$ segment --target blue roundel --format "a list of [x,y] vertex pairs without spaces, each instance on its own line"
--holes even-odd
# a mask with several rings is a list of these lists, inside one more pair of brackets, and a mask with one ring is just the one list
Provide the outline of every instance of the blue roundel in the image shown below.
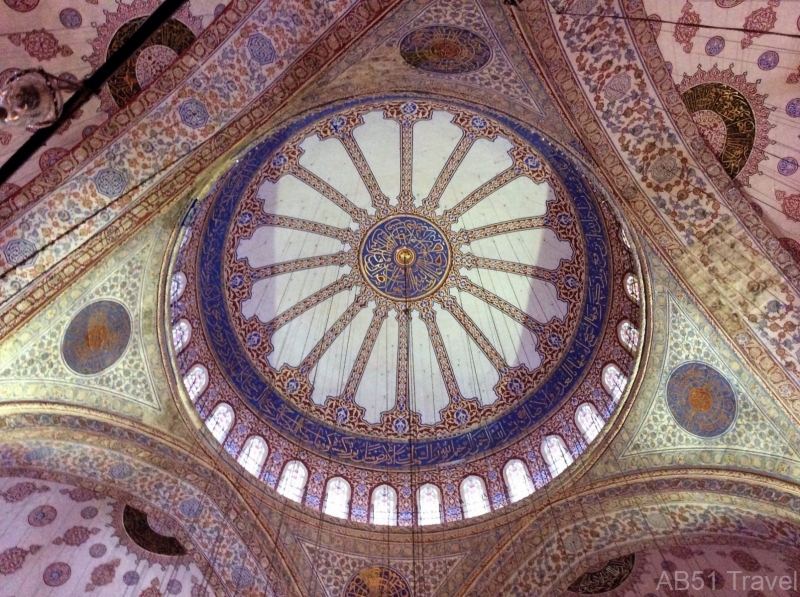
[[450,260],[450,250],[442,232],[435,226],[426,220],[412,216],[393,216],[381,221],[368,232],[361,249],[361,259],[364,275],[369,283],[380,293],[393,298],[410,300],[419,298],[434,292],[445,278]]
[[668,380],[666,398],[670,410],[677,423],[688,432],[701,437],[710,438],[719,436],[726,432],[732,425],[736,415],[736,396],[730,384],[720,372],[707,364],[696,362],[685,363],[674,370]]

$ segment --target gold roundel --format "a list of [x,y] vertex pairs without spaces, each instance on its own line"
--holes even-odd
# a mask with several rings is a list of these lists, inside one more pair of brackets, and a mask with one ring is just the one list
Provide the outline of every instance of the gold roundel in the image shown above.
[[432,294],[440,287],[448,274],[452,253],[443,231],[427,219],[414,215],[403,214],[388,217],[375,224],[367,233],[361,246],[359,263],[363,277],[372,288],[382,295],[393,299],[406,300],[416,300]]
[[407,267],[412,265],[416,260],[416,255],[414,251],[409,247],[404,246],[399,248],[395,251],[394,258],[396,263],[402,267]]
[[703,387],[696,387],[690,390],[688,399],[691,406],[696,412],[710,412],[713,402],[713,398],[707,389]]

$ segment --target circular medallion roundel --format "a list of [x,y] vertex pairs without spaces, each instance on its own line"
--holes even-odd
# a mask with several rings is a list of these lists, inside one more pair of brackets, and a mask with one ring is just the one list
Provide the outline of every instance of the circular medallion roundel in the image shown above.
[[68,326],[62,341],[61,351],[66,364],[77,373],[85,375],[96,374],[110,367],[121,357],[128,345],[131,335],[131,318],[126,308],[118,302],[109,300],[101,300],[88,305],[76,314]]
[[491,58],[492,52],[487,42],[480,36],[466,29],[440,25],[421,28],[408,33],[400,42],[400,53],[404,60],[414,68],[440,74],[456,74],[472,72],[485,66]]
[[[600,391],[602,367],[593,366],[595,359],[619,353],[619,343],[608,314],[638,320],[638,303],[611,300],[631,267],[631,255],[620,239],[617,216],[602,207],[573,155],[539,133],[505,117],[465,104],[420,97],[391,96],[342,102],[301,114],[243,154],[192,216],[189,240],[178,247],[181,271],[192,281],[182,296],[183,318],[194,321],[189,350],[210,374],[204,396],[250,412],[281,435],[348,465],[404,468],[411,462],[427,467],[472,458],[521,441],[558,412],[571,421],[579,404],[590,401],[601,414],[617,406]],[[629,371],[636,356],[619,364]]]
[[349,581],[343,593],[343,597],[410,597],[411,593],[408,583],[398,572],[390,568],[382,566],[370,566],[362,569]]
[[367,232],[360,252],[360,265],[364,279],[378,292],[387,297],[404,300],[421,298],[434,292],[442,283],[450,265],[450,249],[444,233],[433,223],[421,217],[397,215],[380,221]]
[[723,434],[731,427],[736,415],[736,396],[730,384],[716,369],[702,363],[691,362],[683,364],[674,370],[668,379],[666,399],[671,413],[680,426],[690,433],[701,437],[712,438]]
[[698,128],[701,135],[728,175],[746,185],[749,177],[757,172],[759,163],[766,158],[765,150],[770,142],[767,134],[773,126],[769,121],[770,109],[764,105],[766,96],[757,93],[757,84],[748,83],[745,76],[734,74],[730,68],[722,71],[715,66],[707,71],[700,69],[693,75],[685,75],[678,88],[682,99]]

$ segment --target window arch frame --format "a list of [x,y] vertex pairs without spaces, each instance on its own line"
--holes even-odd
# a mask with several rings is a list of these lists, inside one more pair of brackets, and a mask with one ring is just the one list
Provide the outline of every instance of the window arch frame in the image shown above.
[[[619,341],[630,353],[635,355],[639,350],[641,338],[640,332],[632,322],[626,318],[621,320],[617,326],[617,337]],[[628,343],[623,335],[623,328],[627,325],[632,331],[633,337],[635,338],[635,342]]]
[[[276,489],[277,493],[286,498],[299,504],[302,504],[304,498],[307,490],[309,475],[308,468],[300,459],[292,459],[283,466]],[[298,487],[292,488],[289,484],[290,482],[287,476],[289,467],[293,465],[299,465],[299,470],[303,470],[303,478],[302,485]],[[293,493],[289,495],[288,490],[293,489]]]
[[[235,411],[231,405],[223,401],[216,404],[212,411],[210,416],[205,421],[206,427],[212,435],[223,446],[230,432],[234,425],[236,417]],[[223,408],[227,408],[230,412],[231,415],[229,424],[227,425],[221,438],[215,433],[216,421],[213,429],[209,422],[215,421],[216,413]]]
[[[184,318],[180,318],[171,328],[171,341],[172,347],[176,355],[179,354],[187,347],[191,340],[193,331],[192,327],[189,321]],[[177,328],[183,324],[185,324],[186,328],[186,340],[179,346],[176,345],[175,333]]]
[[[641,305],[642,299],[642,286],[639,277],[633,272],[629,272],[625,277],[623,283],[626,294],[630,300],[638,305]],[[630,279],[635,284],[636,290],[635,294],[631,292],[629,284]]]
[[[244,443],[241,450],[237,456],[237,461],[246,471],[254,476],[259,479],[269,454],[269,446],[265,439],[261,436],[256,434],[252,434],[247,437]],[[242,458],[245,456],[249,444],[259,441],[264,445],[264,452],[256,468],[255,472],[252,471],[245,462],[242,462]],[[249,451],[247,454],[247,458],[249,458]]]
[[[390,485],[385,483],[377,486],[372,490],[370,497],[370,512],[369,520],[371,524],[386,526],[397,526],[398,518],[398,495],[396,489]],[[388,513],[388,522],[376,521],[376,515],[375,502],[378,492],[384,488],[388,489],[393,499],[393,508]]]
[[[195,363],[182,378],[183,385],[192,403],[196,403],[208,387],[210,380],[210,375],[206,367],[199,363]],[[204,372],[204,380],[200,387],[196,392],[194,396],[191,389],[187,384],[187,379],[195,369],[199,369]]]
[[[565,471],[574,463],[574,459],[564,439],[558,434],[549,434],[543,438],[540,448],[540,452],[548,468],[551,478],[554,479]],[[556,438],[560,444],[561,453],[564,463],[564,467],[557,471],[557,466],[550,449],[544,449],[550,438]]]
[[[325,495],[323,500],[322,509],[323,513],[338,518],[346,520],[350,518],[352,495],[352,487],[349,481],[341,476],[336,476],[328,479],[325,485]],[[329,503],[329,497],[331,494],[331,482],[341,481],[345,484],[347,497],[345,503],[341,505],[344,506],[337,512],[339,513],[328,511]]]
[[[486,514],[491,512],[491,502],[489,498],[486,481],[479,475],[473,474],[463,478],[459,486],[459,496],[461,500],[462,512],[464,519],[472,518]],[[482,497],[480,505],[465,498],[465,485],[470,479],[475,479],[479,482],[482,492]],[[483,511],[472,510],[477,507]],[[468,503],[473,505],[468,507]]]
[[[611,398],[615,404],[619,402],[624,395],[630,381],[627,375],[623,371],[621,367],[616,362],[612,361],[604,366],[601,372],[601,383],[604,389]],[[610,387],[606,379],[606,371],[611,367],[615,368],[619,374],[625,381],[619,390],[619,395],[615,395],[614,388]]]
[[[175,304],[183,295],[185,291],[188,284],[188,280],[185,274],[181,271],[176,271],[173,275],[170,282],[170,305]],[[177,291],[173,292],[173,284],[175,284],[176,280],[182,280],[182,285],[180,285]]]
[[[422,526],[437,524],[442,524],[444,520],[444,505],[442,491],[435,483],[425,483],[418,488],[416,497],[417,503],[417,525]],[[422,491],[426,488],[434,488],[437,498],[437,509],[438,519],[434,520],[431,518],[423,518],[422,497]]]
[[[595,405],[590,402],[583,402],[577,407],[574,418],[576,426],[581,433],[587,445],[593,442],[598,437],[606,423],[595,406]],[[580,421],[579,416],[580,410],[588,408],[596,417],[600,424],[595,434],[590,438]]]
[[[502,470],[503,478],[510,503],[515,503],[533,494],[535,490],[535,486],[528,467],[522,459],[518,458],[510,458],[505,464]],[[514,491],[512,491],[512,484],[509,480],[508,472],[509,466],[517,462],[521,465],[525,478],[526,491],[530,490],[523,495],[516,495]]]

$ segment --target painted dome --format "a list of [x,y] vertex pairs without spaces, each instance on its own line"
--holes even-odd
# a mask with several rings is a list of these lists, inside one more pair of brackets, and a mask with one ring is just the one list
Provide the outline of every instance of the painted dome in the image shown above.
[[213,433],[223,404],[225,432],[213,434],[238,456],[255,434],[264,440],[264,460],[256,473],[269,484],[279,484],[285,462],[299,457],[310,470],[315,459],[361,488],[370,474],[385,481],[419,466],[431,478],[466,462],[476,471],[494,450],[522,457],[533,488],[555,474],[547,455],[535,450],[555,434],[572,461],[590,441],[582,430],[579,407],[590,408],[599,426],[612,414],[636,365],[642,294],[631,295],[630,275],[638,282],[638,268],[617,219],[574,157],[537,132],[473,107],[419,97],[347,102],[304,115],[244,153],[189,216],[176,259],[170,296],[173,348],[190,397]]

